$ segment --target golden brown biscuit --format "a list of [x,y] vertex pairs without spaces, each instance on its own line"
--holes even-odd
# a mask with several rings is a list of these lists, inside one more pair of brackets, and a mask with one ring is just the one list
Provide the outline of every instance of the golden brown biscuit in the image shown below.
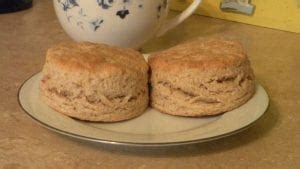
[[151,105],[155,108],[163,112],[174,115],[187,116],[199,116],[214,115],[231,110],[243,104],[253,95],[255,86],[253,72],[250,66],[250,63],[240,43],[235,41],[231,41],[220,39],[200,39],[178,45],[165,51],[160,52],[150,56],[149,63],[152,71],[151,80],[152,89],[151,94]]
[[108,122],[126,120],[142,114],[148,105],[148,66],[141,54],[131,49],[118,48],[102,44],[86,43],[68,43],[60,44],[49,49],[47,53],[46,62],[43,69],[43,77],[40,84],[41,95],[44,101],[52,108],[64,114],[78,119],[92,121],[101,121]]

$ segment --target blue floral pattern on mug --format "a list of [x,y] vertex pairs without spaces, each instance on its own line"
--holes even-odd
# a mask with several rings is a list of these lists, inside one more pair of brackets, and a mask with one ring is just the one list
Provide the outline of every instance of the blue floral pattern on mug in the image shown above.
[[[94,18],[89,17],[86,13],[84,9],[84,8],[79,5],[80,0],[57,0],[58,3],[61,4],[61,8],[64,12],[69,23],[70,22],[75,22],[78,27],[84,30],[88,27],[92,30],[95,31],[102,27],[100,26],[105,23],[105,18],[100,17]],[[98,5],[100,10],[109,10],[115,5],[121,6],[120,7],[120,9],[116,11],[115,16],[121,18],[119,19],[124,20],[130,15],[131,11],[127,8],[134,3],[131,3],[132,0],[95,0],[97,5]],[[157,16],[158,20],[161,17],[163,10],[167,8],[168,0],[163,0],[158,4],[157,9]],[[139,2],[136,7],[142,10],[143,8],[143,1],[145,0],[139,0]],[[77,10],[78,15],[76,17],[74,14],[70,14],[68,10]]]
[[97,0],[98,5],[104,9],[108,9],[112,6],[110,5],[115,1],[113,0]]

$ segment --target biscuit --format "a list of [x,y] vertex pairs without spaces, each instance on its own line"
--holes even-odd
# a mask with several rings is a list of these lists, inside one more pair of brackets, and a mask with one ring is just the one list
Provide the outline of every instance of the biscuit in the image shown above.
[[169,114],[183,116],[200,116],[215,115],[229,111],[240,106],[250,99],[255,90],[254,74],[250,66],[250,63],[240,43],[235,41],[231,41],[222,39],[197,39],[171,48],[167,50],[154,54],[149,59],[149,64],[151,68],[151,84],[152,88],[151,95],[151,106],[163,112]]
[[131,49],[112,47],[107,45],[84,42],[82,43],[65,43],[54,46],[48,50],[44,67],[42,72],[43,76],[40,85],[40,94],[45,103],[57,111],[80,120],[110,122],[125,120],[141,115],[147,107],[149,98],[148,93],[148,66],[142,55],[138,52]]

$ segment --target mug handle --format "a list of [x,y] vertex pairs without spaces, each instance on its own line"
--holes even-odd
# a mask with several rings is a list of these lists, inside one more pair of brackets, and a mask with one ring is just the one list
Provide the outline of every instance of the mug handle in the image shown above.
[[201,0],[194,0],[192,4],[185,10],[179,15],[174,18],[171,19],[166,21],[161,27],[156,35],[158,37],[162,36],[164,34],[171,29],[175,27],[185,20],[186,19],[191,15],[193,14],[193,13],[201,3],[203,1]]

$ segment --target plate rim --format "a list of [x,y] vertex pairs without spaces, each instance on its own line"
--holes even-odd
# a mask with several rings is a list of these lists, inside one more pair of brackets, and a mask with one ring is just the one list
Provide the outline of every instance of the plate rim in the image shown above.
[[54,127],[38,119],[29,113],[23,106],[21,102],[21,98],[20,94],[23,87],[27,82],[35,76],[42,72],[40,71],[38,72],[33,74],[26,79],[19,88],[18,91],[17,95],[18,99],[18,103],[22,110],[32,119],[38,124],[41,126],[46,128],[53,132],[58,133],[62,135],[67,136],[71,138],[75,138],[81,140],[97,143],[107,144],[114,145],[122,146],[135,147],[167,147],[185,145],[199,143],[207,142],[216,140],[237,134],[238,133],[242,132],[255,125],[258,121],[264,117],[266,113],[269,108],[270,103],[269,100],[269,96],[267,92],[265,91],[264,87],[259,84],[264,90],[266,94],[268,102],[264,111],[263,114],[253,121],[245,126],[236,130],[234,130],[230,132],[215,136],[205,138],[190,140],[185,141],[165,142],[150,143],[118,141],[110,140],[106,139],[102,139],[91,137],[84,136],[57,128]]

